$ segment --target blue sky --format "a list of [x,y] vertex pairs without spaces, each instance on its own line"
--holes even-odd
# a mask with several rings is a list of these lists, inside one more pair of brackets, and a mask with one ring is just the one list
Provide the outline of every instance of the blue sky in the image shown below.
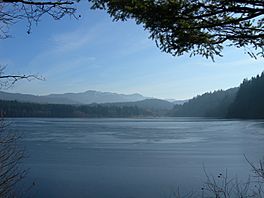
[[11,27],[12,38],[0,41],[0,63],[8,66],[6,73],[37,74],[45,77],[45,81],[34,80],[29,82],[21,81],[7,91],[12,92],[27,93],[41,95],[52,93],[79,92],[89,90],[108,91],[127,94],[132,93],[138,93],[148,96],[160,98],[186,99],[205,92],[238,86],[244,78],[249,78],[258,74],[264,70],[263,59],[254,60],[244,53],[244,49],[226,48],[223,53],[224,58],[216,58],[215,62],[197,56],[189,58],[188,54],[180,57],[174,57],[169,54],[163,53],[157,48],[154,41],[148,39],[148,33],[143,28],[132,21],[124,22],[113,22],[104,11],[91,11],[87,3],[79,6],[79,12],[83,17],[79,20],[66,17],[59,21],[55,21],[48,17],[44,17],[37,26],[33,26],[31,35],[27,34],[26,23],[20,22]]

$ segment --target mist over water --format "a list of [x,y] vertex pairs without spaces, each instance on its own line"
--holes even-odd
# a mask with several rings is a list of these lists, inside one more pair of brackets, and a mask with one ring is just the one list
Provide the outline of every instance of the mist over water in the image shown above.
[[36,197],[64,197],[127,198],[166,197],[179,187],[182,192],[199,191],[206,179],[204,171],[215,176],[227,170],[230,177],[247,178],[251,170],[243,155],[246,155],[251,162],[256,162],[263,157],[264,143],[264,122],[260,120],[252,120],[248,121],[195,118],[168,118],[146,119],[58,119],[36,118],[21,118],[17,119],[10,119],[11,123],[10,130],[16,131],[22,134],[22,142],[25,147],[28,156],[24,161],[24,166],[29,169],[26,181],[29,183],[35,180],[36,184],[31,193]]

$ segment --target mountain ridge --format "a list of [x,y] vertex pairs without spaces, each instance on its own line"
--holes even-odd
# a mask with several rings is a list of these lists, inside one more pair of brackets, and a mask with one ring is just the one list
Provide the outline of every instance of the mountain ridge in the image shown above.
[[[88,90],[86,91],[77,93],[71,92],[61,94],[51,93],[53,94],[43,95],[38,95],[18,93],[13,93],[0,91],[0,100],[14,101],[23,102],[28,102],[44,104],[59,104],[82,105],[87,105],[95,103],[99,104],[108,103],[117,103],[134,102],[141,101],[149,99],[155,99],[164,101],[168,101],[164,99],[159,99],[152,97],[147,97],[142,95],[138,93],[128,94],[123,94],[111,92],[104,92],[93,90]],[[181,103],[184,101],[179,100],[178,102]]]
[[122,94],[110,92],[103,92],[92,90],[88,90],[84,92],[74,93],[54,94],[50,94],[46,96],[52,98],[66,98],[70,100],[75,101],[82,104],[103,103],[124,102],[131,102],[143,100],[149,98],[137,93],[133,94]]

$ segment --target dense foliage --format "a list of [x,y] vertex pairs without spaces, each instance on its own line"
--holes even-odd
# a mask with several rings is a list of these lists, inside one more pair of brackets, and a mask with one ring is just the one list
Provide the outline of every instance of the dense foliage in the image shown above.
[[[264,0],[128,0],[124,1],[102,0],[89,0],[92,4],[92,8],[97,9],[103,9],[107,11],[114,20],[119,20],[124,21],[130,19],[134,19],[137,24],[142,24],[146,30],[150,31],[150,38],[154,40],[159,48],[163,51],[175,55],[181,55],[185,53],[190,53],[190,55],[200,55],[213,58],[216,55],[221,56],[221,51],[225,45],[245,48],[250,55],[255,57],[251,50],[256,50],[257,54],[264,56],[264,50],[263,46],[264,42]],[[248,50],[249,46],[253,49]]]
[[176,105],[171,113],[172,116],[194,117],[225,117],[228,112],[229,107],[234,100],[237,92],[239,88],[233,88],[225,91],[221,90],[210,93],[206,93],[200,96],[198,96],[190,100],[186,103],[182,105]]
[[238,90],[237,96],[234,102],[230,107],[228,115],[228,117],[245,118],[264,118],[264,72],[260,75],[258,75],[250,80],[244,80],[240,87],[239,92]]

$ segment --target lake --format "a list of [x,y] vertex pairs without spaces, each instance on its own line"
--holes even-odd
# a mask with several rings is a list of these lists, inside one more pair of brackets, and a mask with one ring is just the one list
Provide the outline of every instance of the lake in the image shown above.
[[35,181],[36,185],[31,191],[32,197],[47,198],[63,197],[116,198],[167,198],[171,192],[175,192],[179,188],[181,192],[199,191],[206,180],[205,171],[210,175],[215,176],[226,171],[230,177],[247,178],[250,173],[250,165],[245,161],[244,154],[251,162],[256,162],[264,156],[264,120],[251,120],[247,121],[239,120],[230,120],[195,118],[170,118],[136,119],[58,119],[36,118],[7,119],[12,122],[10,130],[18,132],[22,135],[22,142],[26,149],[27,157],[24,161],[24,166],[29,169],[25,183]]

